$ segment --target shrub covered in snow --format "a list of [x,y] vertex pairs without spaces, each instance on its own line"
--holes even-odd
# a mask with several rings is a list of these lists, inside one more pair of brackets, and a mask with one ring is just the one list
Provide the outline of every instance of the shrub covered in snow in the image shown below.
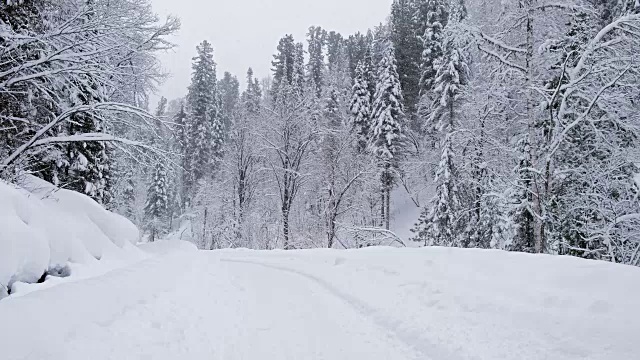
[[70,263],[86,263],[109,257],[113,258],[126,251],[138,251],[131,245],[139,239],[138,228],[128,220],[103,208],[89,197],[69,190],[59,189],[44,181],[27,175],[18,186],[0,181],[0,293],[8,291],[14,282],[37,282],[50,268],[58,273]]

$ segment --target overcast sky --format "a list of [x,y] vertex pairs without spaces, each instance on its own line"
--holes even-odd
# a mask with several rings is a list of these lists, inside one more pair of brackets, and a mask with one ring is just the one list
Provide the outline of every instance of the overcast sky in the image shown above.
[[247,67],[252,67],[257,76],[261,78],[269,74],[272,58],[277,46],[278,41],[284,34],[292,33],[297,41],[303,41],[309,25],[318,25],[328,30],[335,30],[346,36],[357,31],[365,31],[385,20],[388,15],[392,0],[151,0],[155,11],[162,16],[173,14],[181,19],[182,27],[177,36],[172,39],[179,46],[175,51],[161,55],[164,68],[172,74],[157,94],[172,99],[185,95],[190,81],[191,59],[195,54],[195,46],[205,39],[213,44],[219,79],[226,70],[239,77],[243,89]]

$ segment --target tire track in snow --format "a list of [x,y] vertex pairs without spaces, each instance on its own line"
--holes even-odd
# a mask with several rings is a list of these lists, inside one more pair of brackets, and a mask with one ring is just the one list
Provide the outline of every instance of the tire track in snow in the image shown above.
[[383,314],[378,310],[354,296],[339,289],[327,281],[317,276],[301,270],[284,266],[248,259],[238,259],[220,258],[221,262],[245,264],[260,266],[271,269],[293,274],[313,282],[320,286],[332,295],[347,304],[364,317],[370,320],[376,325],[384,330],[390,335],[418,353],[424,356],[424,359],[433,359],[462,360],[462,358],[439,345],[426,340],[414,331],[403,329],[400,322],[394,320]]

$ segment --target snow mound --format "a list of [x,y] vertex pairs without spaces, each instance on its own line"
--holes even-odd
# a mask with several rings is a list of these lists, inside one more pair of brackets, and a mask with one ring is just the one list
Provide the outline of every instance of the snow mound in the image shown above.
[[32,176],[25,176],[20,187],[0,181],[0,294],[17,282],[33,283],[39,280],[45,272],[51,269],[63,274],[70,264],[84,264],[96,262],[101,259],[108,260],[136,257],[140,258],[140,251],[132,245],[139,237],[138,228],[128,220],[103,208],[89,197],[69,190],[59,189],[49,183]]

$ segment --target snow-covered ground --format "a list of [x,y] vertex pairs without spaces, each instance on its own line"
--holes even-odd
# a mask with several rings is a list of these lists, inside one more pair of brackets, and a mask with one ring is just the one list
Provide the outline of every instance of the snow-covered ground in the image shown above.
[[203,252],[175,242],[146,245],[150,258],[94,278],[70,282],[0,301],[0,345],[3,359],[222,359],[226,360],[243,359],[445,359],[638,359],[637,336],[640,332],[638,309],[640,302],[640,269],[567,257],[540,256],[492,251],[435,248],[417,249],[374,248],[349,251],[323,250],[261,252],[245,250]]

